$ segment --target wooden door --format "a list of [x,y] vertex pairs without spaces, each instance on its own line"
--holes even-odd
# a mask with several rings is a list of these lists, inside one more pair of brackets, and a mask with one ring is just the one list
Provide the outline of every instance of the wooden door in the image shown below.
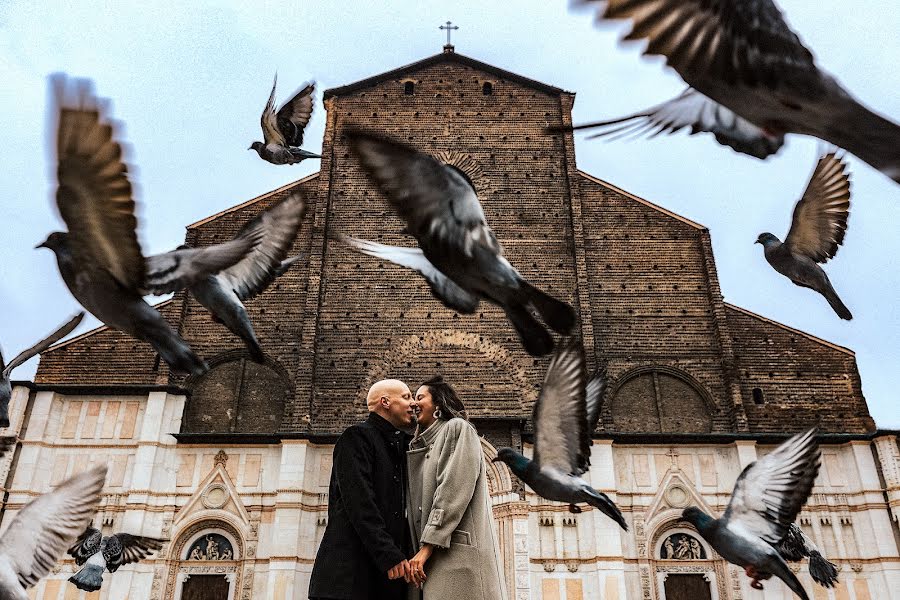
[[184,583],[182,589],[181,600],[228,600],[229,584],[224,575],[191,575]]
[[669,574],[664,582],[665,600],[712,600],[709,584],[705,579],[703,575],[695,574]]

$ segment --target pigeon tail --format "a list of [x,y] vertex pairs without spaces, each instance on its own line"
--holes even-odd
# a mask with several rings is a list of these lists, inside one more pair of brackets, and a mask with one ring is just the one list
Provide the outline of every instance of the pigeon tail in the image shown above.
[[82,569],[68,579],[79,589],[89,592],[93,592],[98,590],[102,587],[104,569],[103,565],[87,563]]
[[525,295],[525,301],[530,304],[536,309],[548,326],[561,335],[566,335],[570,334],[575,325],[576,319],[575,311],[568,304],[557,299],[536,288],[522,279],[520,285]]
[[518,304],[504,307],[508,317],[518,334],[526,351],[533,356],[542,356],[550,353],[554,346],[553,338],[536,319],[532,316],[524,305]]
[[838,579],[838,572],[835,564],[827,560],[817,551],[814,550],[810,552],[809,561],[809,572],[814,581],[823,587],[830,588],[834,586]]
[[833,144],[855,155],[896,182],[900,184],[900,126],[868,109],[853,98],[847,98],[847,111],[834,112],[839,120],[831,123],[826,128],[826,139]]
[[802,600],[809,600],[809,597],[799,580],[780,556],[777,556],[777,561],[773,561],[773,564],[766,566],[766,570],[785,582],[792,591]]
[[598,509],[616,522],[624,531],[628,531],[628,526],[620,510],[610,498],[601,492],[596,491],[592,488],[585,486],[582,491],[584,492],[586,502],[592,506]]
[[166,324],[165,329],[160,330],[156,327],[145,328],[142,332],[144,339],[151,344],[161,357],[173,370],[193,375],[201,375],[210,369],[205,361],[197,356],[188,345]]
[[853,316],[849,309],[846,307],[832,287],[829,286],[827,289],[823,290],[823,295],[836,313],[841,319],[848,320],[852,320]]
[[244,342],[252,360],[259,364],[265,364],[265,355],[255,336],[252,331],[251,331],[247,337],[242,336]]

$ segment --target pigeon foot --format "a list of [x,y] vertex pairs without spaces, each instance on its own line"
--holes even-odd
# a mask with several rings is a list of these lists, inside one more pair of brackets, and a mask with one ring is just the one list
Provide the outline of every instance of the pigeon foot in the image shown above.
[[568,511],[575,514],[580,514],[583,510],[578,506],[574,504],[569,504]]
[[760,580],[766,580],[772,577],[772,574],[768,573],[759,573],[754,566],[750,565],[745,568],[746,575],[752,579],[750,586],[755,589],[760,590],[764,589]]

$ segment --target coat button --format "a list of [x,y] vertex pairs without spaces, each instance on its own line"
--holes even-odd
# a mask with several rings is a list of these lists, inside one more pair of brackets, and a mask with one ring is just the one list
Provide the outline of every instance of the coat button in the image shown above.
[[418,509],[421,513],[422,510],[422,507],[420,507],[422,506],[418,507]]

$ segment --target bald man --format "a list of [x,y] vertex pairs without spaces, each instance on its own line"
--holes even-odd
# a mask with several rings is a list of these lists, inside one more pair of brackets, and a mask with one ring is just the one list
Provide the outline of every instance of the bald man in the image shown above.
[[399,380],[388,379],[375,383],[367,393],[368,419],[343,431],[335,446],[329,492],[328,523],[312,569],[309,591],[309,599],[376,600],[406,600],[411,573],[408,561],[412,549],[406,516],[406,452],[410,437],[406,432],[415,425],[415,404],[408,386]]

